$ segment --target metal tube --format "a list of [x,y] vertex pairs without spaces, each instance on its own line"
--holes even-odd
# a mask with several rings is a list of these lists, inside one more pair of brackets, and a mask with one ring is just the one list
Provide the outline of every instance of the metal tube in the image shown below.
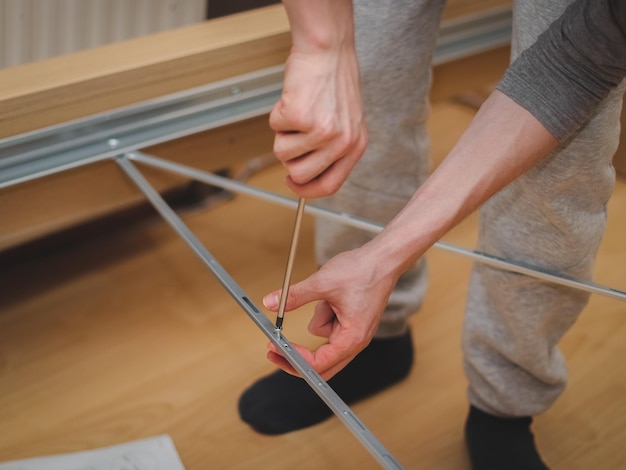
[[[475,261],[501,269],[525,275],[546,281],[587,292],[601,295],[622,301],[626,301],[626,292],[591,282],[568,277],[558,273],[548,272],[539,268],[503,259],[484,253],[460,247],[441,241],[434,244],[434,247],[467,257]],[[282,196],[219,176],[183,165],[154,157],[141,152],[135,152],[127,155],[130,159],[154,167],[158,168],[232,191],[256,197],[289,207],[297,207],[297,202],[293,199]],[[354,216],[313,205],[307,203],[305,211],[310,214],[335,220],[351,226],[375,233],[382,231],[384,225]]]
[[281,353],[335,414],[385,469],[403,469],[399,463],[376,438],[319,374],[317,374],[292,345],[283,335],[277,336],[273,325],[266,315],[259,310],[246,294],[193,233],[167,204],[130,161],[126,156],[118,156],[115,161],[144,194],[149,201],[165,220],[191,248],[212,272],[233,298],[263,332],[277,347]]

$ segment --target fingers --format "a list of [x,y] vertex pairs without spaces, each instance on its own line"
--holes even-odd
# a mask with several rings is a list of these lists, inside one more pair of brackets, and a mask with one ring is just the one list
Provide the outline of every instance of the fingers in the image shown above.
[[[328,380],[345,367],[358,353],[358,349],[341,347],[331,343],[326,343],[315,350],[311,350],[301,345],[291,343],[292,345],[305,360],[324,380]],[[295,376],[300,376],[293,366],[281,355],[277,348],[273,343],[268,343],[268,349],[267,358],[273,363],[284,371]]]
[[[294,310],[310,302],[320,299],[320,294],[309,288],[313,276],[306,279],[289,287],[287,298],[285,305],[285,310],[288,311]],[[262,300],[265,307],[274,312],[278,311],[280,300],[281,290],[277,290],[266,295]]]
[[[309,331],[316,336],[331,338],[330,342],[321,346],[314,351],[297,344],[291,344],[303,357],[326,381],[333,376],[349,363],[358,353],[363,345],[357,341],[350,341],[351,335],[346,335],[338,321],[336,316],[329,303],[322,301],[317,304],[313,317],[309,325]],[[282,355],[279,349],[274,343],[270,342],[268,348],[267,358],[279,368],[292,375],[299,376],[299,374],[293,367]],[[301,294],[300,299],[306,298]],[[272,293],[268,297],[278,294]],[[348,341],[344,342],[347,337]]]
[[[328,338],[328,343],[322,345],[315,349],[310,349],[298,344],[292,344],[312,368],[316,370],[324,379],[328,380],[346,366],[366,345],[371,338],[364,334],[360,335],[353,325],[347,328],[339,322],[335,313],[329,303],[322,301],[316,307],[315,312],[309,326],[310,332],[315,335]],[[293,375],[300,375],[282,355],[280,348],[273,343],[269,343],[267,358],[284,371]]]
[[322,301],[316,305],[314,314],[309,324],[309,332],[317,337],[329,338],[335,326],[337,319],[335,314],[328,302]]
[[[267,359],[274,364],[284,371],[292,375],[297,376],[301,376],[282,355],[278,353],[273,350],[269,350],[267,353]],[[271,342],[268,348],[275,347]]]
[[367,135],[364,124],[358,122],[344,121],[333,116],[325,122],[318,122],[314,119],[294,115],[281,100],[275,107],[270,116],[270,125],[276,132],[274,144],[274,152],[289,174],[287,185],[300,197],[314,198],[327,196],[336,192],[341,186],[363,153],[367,144]]
[[[300,197],[311,198],[319,198],[331,195],[338,191],[358,161],[363,150],[359,150],[347,155],[335,161],[329,166],[323,169],[323,172],[317,173],[313,179],[306,179],[320,169],[315,170],[310,173],[305,173],[299,182],[294,179],[294,175],[299,174],[288,169],[289,175],[286,180],[287,186],[296,194]],[[311,158],[315,156],[311,154],[306,158]]]
[[274,145],[274,153],[284,166],[295,183],[302,185],[318,177],[331,166],[340,164],[337,168],[341,168],[342,175],[347,175],[365,149],[366,137],[361,135],[354,138],[348,134],[339,136],[334,140],[323,138],[301,132],[285,132],[276,134]]
[[[307,362],[324,378],[330,378],[348,364],[369,342],[374,334],[390,291],[395,283],[391,280],[383,282],[382,288],[373,288],[371,282],[364,282],[363,279],[372,279],[371,273],[363,267],[370,265],[361,263],[359,250],[352,250],[338,255],[329,261],[314,274],[290,288],[286,302],[286,311],[290,311],[314,301],[319,301],[309,325],[309,332],[319,337],[327,338],[328,343],[315,349],[294,345]],[[281,354],[284,350],[280,344],[270,343],[269,348],[268,359],[288,373],[298,375]],[[280,291],[276,291],[264,297],[263,302],[268,309],[277,310],[280,298]]]
[[281,99],[275,105],[270,113],[269,120],[269,124],[272,130],[278,133],[300,132],[309,133],[314,127],[313,119],[310,117],[310,113],[295,111],[292,109],[298,109],[297,105],[289,104],[289,98],[285,96],[286,90],[284,90]]

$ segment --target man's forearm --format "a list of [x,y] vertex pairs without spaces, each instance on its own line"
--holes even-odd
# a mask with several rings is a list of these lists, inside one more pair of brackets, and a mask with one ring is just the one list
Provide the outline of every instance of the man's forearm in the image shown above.
[[346,46],[353,47],[354,43],[354,32],[352,0],[282,0],[288,16],[292,32],[293,47],[300,52],[314,52],[335,49],[340,49]]
[[381,277],[393,272],[397,276],[407,268],[441,237],[493,195],[538,162],[556,147],[557,141],[543,125],[527,111],[505,95],[495,91],[481,108],[473,121],[447,157],[403,209],[376,238],[366,245],[366,254],[379,267]]

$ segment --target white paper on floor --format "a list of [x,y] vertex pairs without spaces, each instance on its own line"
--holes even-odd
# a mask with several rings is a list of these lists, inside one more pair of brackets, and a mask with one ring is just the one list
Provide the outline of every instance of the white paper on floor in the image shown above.
[[154,437],[125,443],[109,447],[87,451],[13,461],[0,464],[0,470],[185,470],[181,460],[171,439],[167,434]]

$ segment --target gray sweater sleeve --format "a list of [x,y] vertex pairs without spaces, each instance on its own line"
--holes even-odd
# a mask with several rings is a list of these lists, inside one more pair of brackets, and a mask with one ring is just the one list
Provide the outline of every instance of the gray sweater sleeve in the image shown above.
[[576,0],[537,40],[533,45],[520,54],[507,70],[497,88],[530,112],[560,141],[564,140],[586,122],[599,104],[626,76],[626,0]]

